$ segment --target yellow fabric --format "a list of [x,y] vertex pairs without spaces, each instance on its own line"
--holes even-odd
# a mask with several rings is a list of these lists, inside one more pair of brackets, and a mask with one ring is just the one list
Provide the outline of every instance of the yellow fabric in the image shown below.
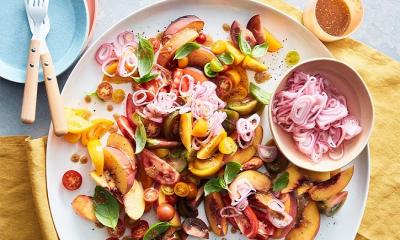
[[[376,120],[375,127],[370,142],[372,162],[370,192],[364,217],[357,236],[356,240],[377,239],[400,239],[398,233],[400,218],[400,195],[398,191],[400,184],[400,178],[396,177],[400,171],[400,161],[397,162],[400,119],[400,64],[380,53],[356,41],[348,39],[326,45],[336,57],[354,67],[362,75],[372,94],[375,108]],[[48,206],[45,179],[45,146],[46,138],[31,140],[23,136],[16,137],[0,137],[0,161],[2,168],[0,172],[0,239],[12,240],[39,239],[53,240],[57,238]],[[260,0],[290,15],[297,20],[301,20],[301,12],[295,8],[280,0]]]

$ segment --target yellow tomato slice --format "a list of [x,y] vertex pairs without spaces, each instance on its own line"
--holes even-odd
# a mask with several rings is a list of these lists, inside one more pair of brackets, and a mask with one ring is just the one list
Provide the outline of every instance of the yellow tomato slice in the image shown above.
[[230,137],[226,137],[220,142],[219,147],[219,151],[224,154],[229,154],[233,153],[237,151],[237,145],[234,140]]
[[103,174],[104,162],[104,155],[103,148],[99,140],[97,139],[92,139],[94,140],[90,140],[87,144],[87,149],[89,154],[91,158],[96,171],[97,175],[101,176]]
[[203,119],[200,119],[195,122],[192,133],[192,136],[199,137],[203,137],[207,136],[208,132],[208,123],[207,121]]

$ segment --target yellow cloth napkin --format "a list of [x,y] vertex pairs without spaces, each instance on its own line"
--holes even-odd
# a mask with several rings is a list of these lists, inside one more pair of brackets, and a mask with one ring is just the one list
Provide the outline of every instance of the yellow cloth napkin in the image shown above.
[[[357,69],[364,79],[371,91],[375,107],[376,121],[374,130],[370,141],[372,165],[370,190],[367,206],[357,239],[361,240],[370,239],[400,239],[398,232],[400,220],[400,195],[398,191],[400,184],[400,180],[397,176],[400,171],[400,163],[397,159],[400,130],[399,131],[400,121],[400,64],[373,49],[351,39],[334,42],[326,45],[336,57]],[[45,177],[45,154],[46,138],[32,140],[23,136],[16,137],[0,137],[0,163],[2,167],[0,174],[0,239],[10,240],[39,239],[53,240],[58,238],[52,220],[48,204]],[[300,22],[301,14],[299,10],[280,0],[259,0],[290,15]]]

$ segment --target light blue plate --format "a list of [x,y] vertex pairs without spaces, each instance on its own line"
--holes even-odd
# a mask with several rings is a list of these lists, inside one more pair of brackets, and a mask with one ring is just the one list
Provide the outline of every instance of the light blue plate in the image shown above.
[[[55,67],[56,75],[60,74],[73,64],[85,47],[85,43],[89,28],[89,19],[87,7],[84,0],[50,0],[48,12],[51,26],[50,31],[47,37],[47,42]],[[25,74],[29,44],[32,35],[30,31],[24,5],[24,0],[1,0],[0,29],[0,76],[11,81],[22,83],[25,82]],[[42,70],[40,70],[39,81],[42,81]]]

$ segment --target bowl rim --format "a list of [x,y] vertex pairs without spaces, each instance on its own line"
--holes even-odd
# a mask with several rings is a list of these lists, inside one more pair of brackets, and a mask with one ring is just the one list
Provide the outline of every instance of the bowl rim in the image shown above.
[[359,79],[363,88],[366,90],[367,96],[366,96],[369,100],[370,105],[371,109],[371,126],[368,130],[367,137],[363,140],[362,145],[356,153],[352,156],[344,161],[342,159],[335,162],[334,167],[319,169],[319,163],[312,165],[303,165],[298,162],[294,163],[287,155],[284,149],[279,146],[280,142],[275,140],[276,145],[285,157],[293,164],[301,168],[313,171],[320,172],[324,172],[333,171],[341,168],[352,163],[368,144],[370,138],[372,133],[373,128],[375,124],[375,108],[373,104],[373,100],[370,92],[365,82],[361,76],[354,68],[340,60],[332,58],[326,57],[319,57],[317,58],[312,58],[298,63],[287,70],[280,78],[277,84],[275,85],[271,94],[271,99],[270,103],[268,107],[268,119],[270,129],[273,139],[277,139],[276,138],[277,133],[273,129],[273,125],[278,125],[272,121],[272,102],[276,94],[277,90],[281,85],[283,80],[295,70],[300,67],[307,64],[314,62],[321,61],[326,61],[341,64],[353,71]]

